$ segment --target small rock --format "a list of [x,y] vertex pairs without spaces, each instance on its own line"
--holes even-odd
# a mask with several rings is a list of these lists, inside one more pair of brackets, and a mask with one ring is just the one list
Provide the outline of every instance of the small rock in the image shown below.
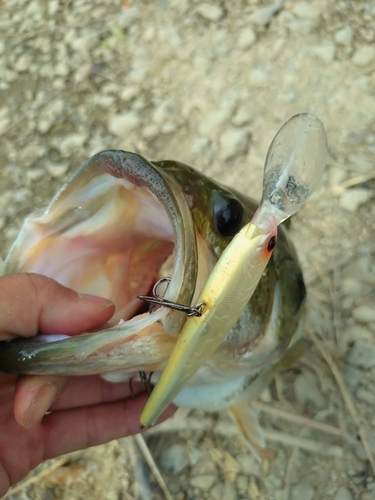
[[298,95],[296,91],[290,90],[291,91],[283,92],[278,95],[278,99],[286,103],[290,103],[295,102]]
[[264,478],[264,482],[267,489],[271,491],[276,491],[282,487],[282,481],[279,477],[274,474],[268,474],[266,478]]
[[247,49],[251,47],[255,44],[256,40],[256,35],[254,31],[250,28],[244,28],[240,33],[239,37],[238,46],[241,49]]
[[220,139],[220,157],[226,160],[234,156],[243,154],[246,152],[249,142],[250,135],[246,130],[240,129],[232,128],[223,133]]
[[308,371],[304,371],[295,378],[294,385],[294,390],[295,396],[298,401],[303,404],[309,403],[313,403],[317,408],[321,409],[326,407],[326,402],[324,397],[321,392],[316,378],[314,374]]
[[241,453],[236,456],[236,458],[237,462],[241,465],[242,471],[248,478],[251,474],[257,476],[261,474],[260,465],[258,461],[256,460],[254,456],[249,453]]
[[250,72],[249,79],[249,84],[254,87],[264,87],[266,86],[268,82],[268,78],[267,74],[264,70],[255,68]]
[[344,278],[341,283],[341,290],[344,295],[352,296],[357,298],[361,296],[362,294],[362,289],[363,287],[361,282],[356,279],[352,278]]
[[64,176],[67,172],[69,168],[69,163],[62,163],[64,164],[54,165],[48,165],[47,168],[48,173],[54,178],[60,178]]
[[357,389],[356,394],[357,398],[371,405],[373,405],[375,402],[375,398],[374,394],[370,391],[369,391],[362,387],[361,387]]
[[95,104],[99,105],[99,106],[104,108],[108,108],[112,106],[116,100],[116,97],[112,95],[102,95],[98,94],[100,95],[96,95],[94,100]]
[[353,500],[353,497],[349,489],[344,486],[341,486],[337,491],[334,497],[333,496],[333,500]]
[[363,379],[363,371],[351,365],[346,364],[344,368],[344,375],[346,383],[352,393],[355,393],[358,389]]
[[270,5],[257,10],[251,15],[249,19],[252,24],[263,27],[269,24],[274,16],[283,8],[284,4],[284,0],[280,0]]
[[205,137],[200,137],[193,142],[192,147],[192,151],[197,154],[200,154],[204,152],[205,151],[209,144],[209,140]]
[[196,9],[196,12],[202,16],[204,18],[212,22],[216,22],[220,20],[224,15],[224,10],[220,7],[216,5],[206,3],[201,5]]
[[311,50],[314,55],[324,62],[327,63],[331,62],[334,58],[335,52],[335,47],[334,45],[330,43],[326,43],[319,46],[313,47]]
[[24,54],[19,57],[14,66],[14,68],[18,73],[27,71],[32,63],[32,59],[30,55],[26,54]]
[[354,342],[353,346],[348,353],[347,360],[350,364],[358,367],[367,369],[375,366],[375,346],[370,343],[359,340]]
[[349,344],[350,344],[358,340],[372,341],[372,336],[369,330],[366,328],[362,326],[356,324],[348,327],[344,330],[344,335],[345,341]]
[[76,134],[71,134],[65,137],[58,143],[58,147],[63,157],[69,156],[72,151],[79,148],[82,148],[87,138],[86,134],[82,134],[74,133]]
[[26,174],[27,179],[32,182],[42,178],[45,174],[45,170],[41,168],[33,168],[31,169],[27,169]]
[[72,49],[84,55],[88,53],[98,45],[100,39],[98,33],[89,33],[91,34],[81,37],[72,39],[69,44]]
[[295,2],[292,8],[292,12],[298,17],[302,19],[315,19],[319,17],[320,13],[320,11],[315,7],[311,5],[307,2]]
[[161,128],[161,133],[165,134],[169,134],[175,132],[177,129],[178,128],[176,124],[172,122],[168,122],[164,124],[163,125]]
[[244,475],[238,475],[236,483],[237,483],[237,488],[240,490],[246,490],[248,487],[248,478]]
[[353,318],[360,322],[364,323],[368,323],[375,322],[375,308],[371,306],[367,305],[361,305],[363,306],[358,306],[354,308],[352,312]]
[[363,45],[356,50],[352,58],[352,63],[359,67],[364,67],[366,66],[374,59],[375,55],[375,47],[371,45]]
[[134,131],[140,124],[139,116],[132,112],[117,115],[109,119],[108,126],[108,130],[114,135],[120,138],[124,138],[130,133]]
[[0,120],[0,134],[5,133],[7,130],[10,123],[10,119],[8,118],[4,118]]
[[337,44],[342,45],[350,45],[352,38],[352,30],[350,26],[346,26],[334,33],[334,39]]
[[213,475],[200,475],[193,477],[190,482],[190,484],[194,487],[207,491],[208,490],[213,486],[216,481],[216,477]]
[[330,185],[332,186],[336,186],[341,184],[342,182],[346,180],[347,176],[347,172],[345,169],[338,166],[330,166],[328,172]]
[[133,87],[126,87],[122,92],[120,96],[120,99],[126,102],[130,101],[136,97],[139,92],[139,88],[135,86],[131,86]]
[[231,112],[227,109],[221,109],[221,110],[208,114],[203,121],[199,124],[199,132],[203,135],[214,139],[217,135],[222,125],[231,117]]
[[349,212],[354,213],[361,205],[365,203],[370,199],[372,194],[370,190],[366,189],[358,188],[351,188],[353,189],[348,189],[343,192],[339,199],[338,203],[339,207]]
[[243,106],[240,107],[232,121],[232,123],[236,126],[242,126],[251,122],[252,122],[256,115],[256,109],[253,104],[248,103]]
[[151,140],[155,138],[159,135],[160,132],[158,126],[155,124],[149,124],[151,125],[146,125],[142,130],[142,137],[145,139]]
[[224,490],[224,494],[222,498],[226,500],[236,500],[239,498],[238,497],[235,486],[232,481],[227,480],[225,481]]
[[124,9],[122,11],[119,17],[118,16],[118,21],[121,28],[125,29],[129,28],[136,23],[137,19],[140,14],[140,9],[136,6],[132,5],[130,8]]
[[163,465],[171,472],[176,475],[180,474],[189,464],[189,460],[187,454],[185,446],[179,444],[175,444],[165,451],[163,451],[161,458]]
[[291,499],[294,500],[312,500],[314,496],[315,491],[313,487],[311,485],[304,483],[300,483],[295,485],[294,485],[291,490]]

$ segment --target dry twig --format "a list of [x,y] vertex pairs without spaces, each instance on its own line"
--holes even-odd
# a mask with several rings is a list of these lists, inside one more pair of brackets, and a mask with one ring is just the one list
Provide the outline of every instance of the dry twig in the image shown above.
[[251,404],[253,407],[261,411],[266,412],[274,416],[279,417],[285,420],[313,428],[331,434],[338,436],[342,436],[342,432],[339,428],[305,417],[292,413],[286,411],[272,406],[258,401],[252,401]]
[[309,330],[310,337],[329,366],[341,393],[343,399],[350,413],[353,420],[357,427],[359,436],[364,449],[373,471],[375,474],[375,461],[367,437],[366,431],[359,417],[359,413],[356,409],[351,397],[339,370],[331,355],[323,346],[321,342],[313,332]]

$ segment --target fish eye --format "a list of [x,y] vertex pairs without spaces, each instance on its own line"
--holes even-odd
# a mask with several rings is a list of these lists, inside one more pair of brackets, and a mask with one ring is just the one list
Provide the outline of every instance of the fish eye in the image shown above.
[[237,199],[228,197],[219,196],[215,196],[214,205],[214,213],[213,215],[215,228],[222,236],[231,236],[237,233],[240,229],[242,225],[243,214],[244,210],[241,204]]
[[272,236],[268,242],[267,247],[268,252],[270,252],[275,248],[276,244],[276,236]]

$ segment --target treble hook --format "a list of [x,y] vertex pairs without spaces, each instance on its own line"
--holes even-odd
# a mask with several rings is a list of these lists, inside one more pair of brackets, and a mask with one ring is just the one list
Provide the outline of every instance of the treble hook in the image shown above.
[[205,302],[200,302],[193,307],[181,304],[168,300],[164,299],[164,296],[160,295],[158,291],[159,286],[163,283],[170,283],[172,279],[168,277],[164,277],[157,281],[152,290],[153,297],[141,295],[138,295],[137,298],[150,304],[150,306],[155,305],[163,306],[183,312],[184,312],[190,317],[194,316],[201,317],[203,308],[205,306]]

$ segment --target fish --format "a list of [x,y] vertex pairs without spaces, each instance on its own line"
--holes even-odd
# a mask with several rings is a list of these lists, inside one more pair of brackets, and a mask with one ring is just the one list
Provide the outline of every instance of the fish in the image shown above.
[[[1,268],[1,275],[24,272],[43,274],[79,292],[97,295],[113,300],[117,308],[109,323],[99,330],[71,337],[64,335],[38,335],[31,339],[18,339],[0,342],[0,371],[16,374],[34,374],[75,376],[98,374],[113,382],[133,379],[140,373],[152,374],[152,383],[157,382],[170,357],[187,317],[186,311],[199,311],[197,300],[216,263],[233,238],[253,217],[258,205],[255,201],[235,190],[221,185],[193,168],[176,161],[150,161],[134,153],[117,150],[108,150],[94,155],[76,170],[48,205],[27,217]],[[306,291],[296,251],[283,224],[278,230],[277,244],[253,294],[239,318],[219,346],[174,399],[175,405],[216,412],[243,400],[256,398],[268,384],[282,361],[295,344],[303,327]],[[137,297],[155,298],[153,306]],[[184,306],[185,310],[176,309],[175,304]]]

